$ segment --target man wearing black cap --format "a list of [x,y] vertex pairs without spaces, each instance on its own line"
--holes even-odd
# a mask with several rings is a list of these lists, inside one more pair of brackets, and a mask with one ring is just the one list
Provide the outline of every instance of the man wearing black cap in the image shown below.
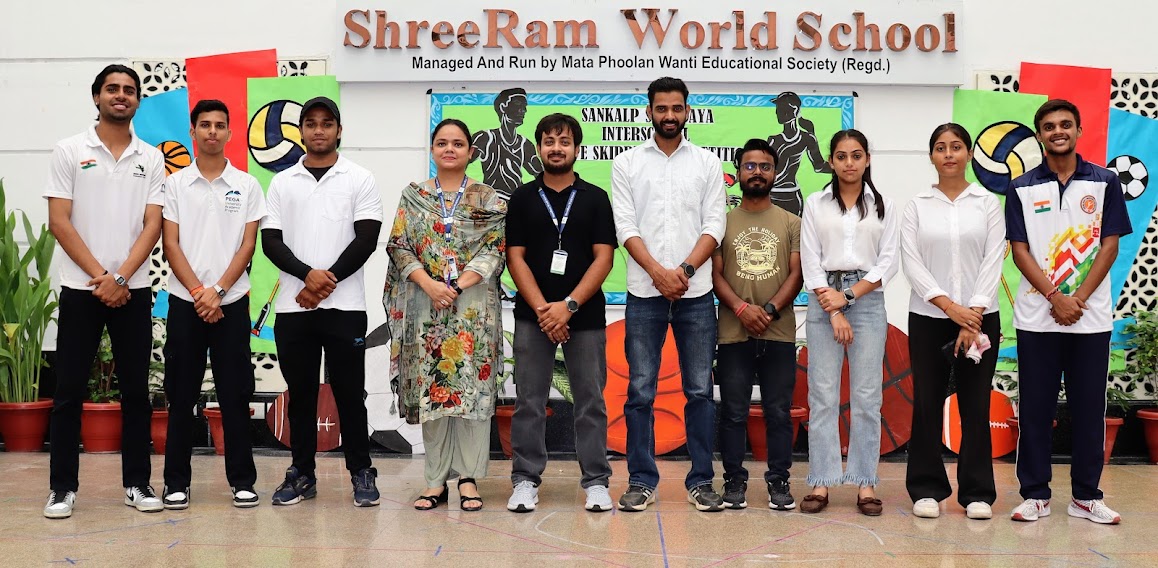
[[272,500],[274,505],[291,505],[316,496],[315,458],[317,429],[316,416],[321,358],[324,349],[329,380],[338,410],[346,468],[351,472],[354,506],[379,505],[379,493],[375,485],[376,469],[371,467],[366,409],[364,403],[366,314],[363,266],[375,249],[382,222],[382,205],[373,174],[337,153],[342,130],[339,109],[332,99],[318,96],[304,104],[299,125],[306,153],[298,163],[273,177],[267,193],[268,215],[262,228],[263,252],[280,270],[280,293],[276,300],[274,334],[280,361],[289,392],[288,408],[293,462]]

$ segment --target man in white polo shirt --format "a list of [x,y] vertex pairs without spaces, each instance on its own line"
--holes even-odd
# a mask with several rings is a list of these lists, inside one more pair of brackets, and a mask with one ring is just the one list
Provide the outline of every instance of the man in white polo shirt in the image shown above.
[[168,289],[170,293],[165,352],[165,390],[170,408],[162,501],[166,509],[184,509],[189,506],[190,494],[193,417],[205,374],[207,350],[211,358],[216,395],[221,410],[225,441],[225,468],[235,507],[254,507],[260,502],[254,488],[256,477],[249,427],[249,403],[256,383],[250,357],[249,279],[246,271],[255,249],[259,222],[266,215],[263,188],[254,177],[233,167],[223,154],[231,135],[228,107],[218,99],[197,101],[190,115],[192,137],[198,151],[195,162],[166,179],[163,230],[164,251],[171,269]]
[[289,389],[289,416],[293,463],[272,498],[273,505],[291,505],[315,497],[316,412],[322,351],[339,415],[342,444],[347,468],[351,474],[355,506],[379,505],[375,468],[371,467],[366,407],[364,403],[366,314],[363,266],[375,249],[382,222],[382,205],[373,174],[337,153],[342,130],[338,106],[326,97],[315,97],[302,106],[300,129],[307,153],[298,163],[274,176],[267,197],[268,216],[262,229],[263,253],[281,270],[274,331],[281,368]]
[[1115,173],[1082,159],[1075,151],[1081,128],[1079,110],[1070,102],[1058,99],[1045,102],[1035,115],[1036,136],[1045,149],[1045,162],[1012,181],[1006,193],[1007,232],[1015,263],[1023,275],[1013,310],[1019,363],[1020,427],[1016,472],[1024,502],[1012,510],[1011,519],[1031,522],[1050,514],[1051,446],[1052,426],[1063,374],[1073,426],[1071,476],[1072,499],[1067,508],[1068,515],[1104,524],[1119,524],[1120,515],[1105,505],[1099,483],[1103,465],[1106,395],[1113,303],[1108,273],[1117,255],[1119,238],[1132,230],[1120,181]]
[[43,514],[50,519],[71,517],[79,484],[79,437],[82,403],[88,396],[88,376],[105,326],[110,334],[121,396],[123,420],[122,449],[122,482],[125,489],[125,504],[146,512],[160,511],[163,505],[150,486],[150,424],[152,411],[148,394],[148,369],[152,339],[150,282],[147,269],[141,270],[160,234],[164,174],[163,157],[160,151],[138,139],[129,126],[140,102],[140,79],[135,71],[122,65],[109,65],[97,75],[91,87],[92,100],[99,113],[98,121],[82,133],[59,142],[53,150],[50,173],[44,196],[48,199],[49,227],[66,255],[61,263],[56,370],[57,382],[51,424],[50,494]]

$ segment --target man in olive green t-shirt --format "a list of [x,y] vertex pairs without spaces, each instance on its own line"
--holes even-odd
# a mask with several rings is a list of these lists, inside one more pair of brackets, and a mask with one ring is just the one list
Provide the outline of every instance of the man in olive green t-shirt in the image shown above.
[[754,384],[759,384],[765,420],[768,452],[766,479],[770,509],[791,510],[796,506],[788,484],[792,440],[790,405],[795,384],[795,319],[792,305],[803,284],[799,250],[801,219],[771,202],[769,195],[776,168],[776,154],[764,140],[752,139],[738,151],[735,162],[742,194],[741,204],[727,214],[725,236],[713,257],[713,288],[719,301],[717,370],[715,375],[722,401],[718,430],[720,455],[724,466],[724,505],[731,509],[745,508],[748,473],[742,464],[746,446],[746,426]]

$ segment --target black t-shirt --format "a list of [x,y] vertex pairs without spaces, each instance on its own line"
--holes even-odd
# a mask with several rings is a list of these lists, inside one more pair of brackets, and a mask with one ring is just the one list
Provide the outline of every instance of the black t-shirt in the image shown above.
[[[594,260],[593,244],[605,244],[616,248],[617,244],[612,208],[606,191],[577,177],[571,188],[558,192],[542,184],[541,174],[536,180],[520,187],[513,192],[508,202],[506,233],[506,245],[525,247],[525,259],[543,295],[548,302],[561,301],[575,289]],[[606,326],[604,294],[600,291],[582,305],[568,323],[572,330],[599,329]],[[557,219],[561,219],[571,192],[577,192],[562,237],[562,245],[568,256],[564,275],[550,273],[551,260],[558,243],[559,233],[539,195],[540,187],[544,192]],[[515,300],[514,318],[535,321],[538,317],[520,293]]]

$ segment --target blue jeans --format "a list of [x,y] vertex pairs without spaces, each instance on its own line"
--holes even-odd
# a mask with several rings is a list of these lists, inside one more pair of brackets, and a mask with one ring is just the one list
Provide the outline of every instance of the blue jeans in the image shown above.
[[843,484],[854,484],[862,487],[878,485],[877,467],[880,453],[882,386],[882,367],[888,327],[883,292],[872,292],[861,297],[844,313],[853,330],[853,343],[847,347],[850,370],[850,410],[851,424],[847,457],[847,472],[842,475],[841,453],[838,426],[840,407],[840,383],[846,348],[834,339],[830,317],[818,304],[814,293],[810,293],[806,327],[808,352],[809,420],[809,464],[808,485],[828,487]]
[[717,334],[717,321],[713,295],[709,293],[696,298],[685,298],[672,302],[662,297],[644,298],[628,295],[625,317],[626,323],[625,351],[629,368],[629,383],[624,415],[627,428],[627,459],[630,484],[655,490],[659,481],[659,473],[655,463],[654,422],[653,405],[656,394],[662,350],[670,323],[677,346],[684,394],[687,400],[684,411],[687,436],[687,448],[693,465],[684,482],[688,489],[711,482],[714,476],[712,460],[712,445],[715,427],[715,411],[711,374]]

